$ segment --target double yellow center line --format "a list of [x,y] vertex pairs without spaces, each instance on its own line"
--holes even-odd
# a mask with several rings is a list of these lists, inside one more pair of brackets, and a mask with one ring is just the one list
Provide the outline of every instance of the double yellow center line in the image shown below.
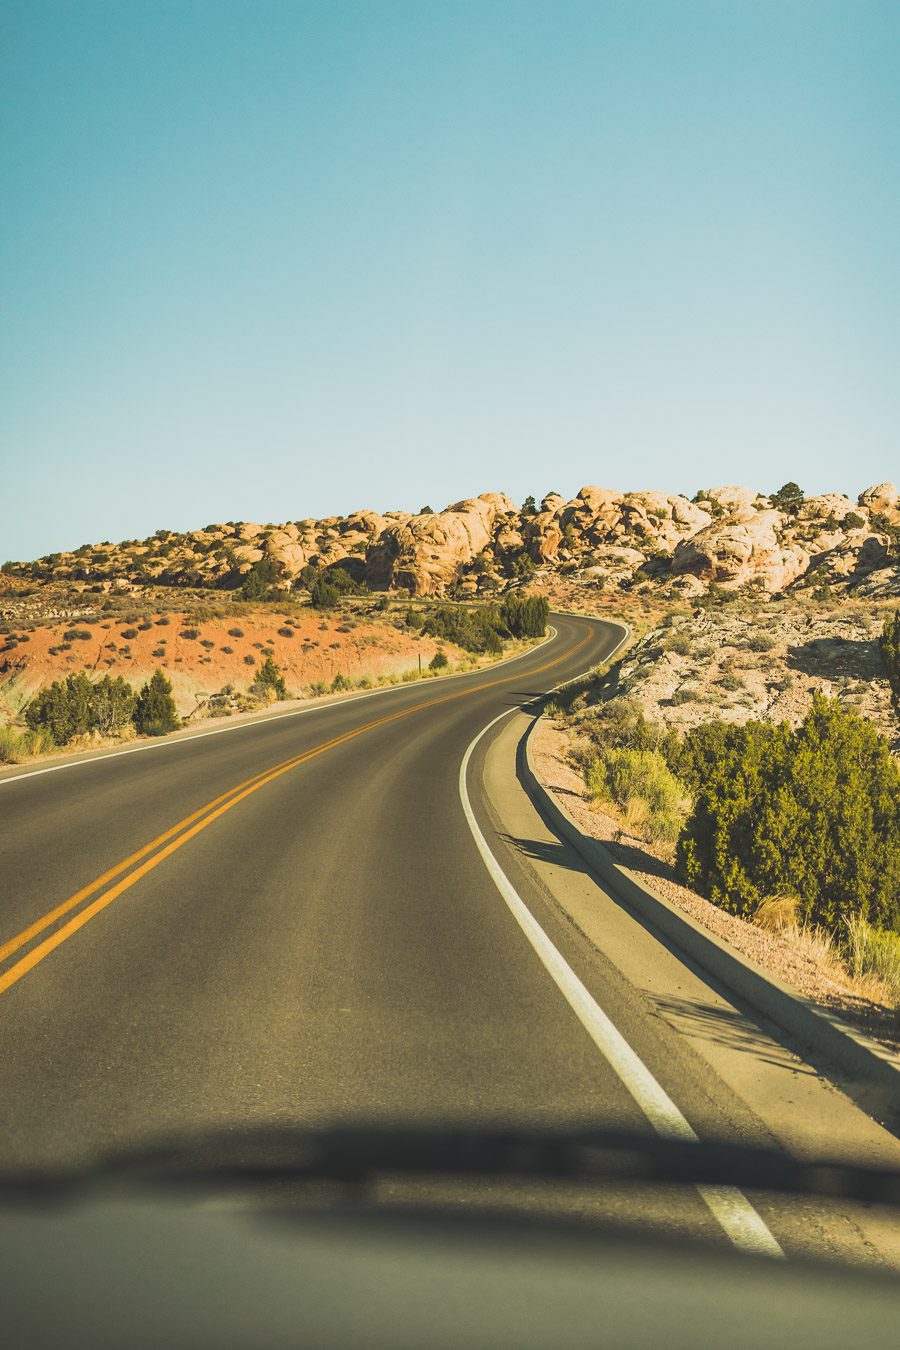
[[[431,707],[453,701],[519,678],[518,673],[418,704],[370,721],[279,763],[240,783],[200,807],[76,892],[21,932],[0,946],[0,963],[4,962],[98,891],[97,897],[0,975],[0,994],[8,989],[99,913],[177,850],[242,800],[290,770],[343,743],[374,729]],[[563,655],[532,670],[529,674],[535,675],[553,667],[572,656],[586,644],[591,635],[589,630],[583,639]],[[116,882],[104,890],[108,882]]]

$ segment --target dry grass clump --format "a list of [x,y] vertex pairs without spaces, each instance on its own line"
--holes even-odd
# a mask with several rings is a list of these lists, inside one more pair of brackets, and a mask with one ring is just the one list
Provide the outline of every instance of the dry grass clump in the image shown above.
[[658,751],[614,748],[601,750],[587,759],[584,772],[588,794],[593,800],[612,804],[618,809],[625,829],[636,837],[669,850],[673,849],[692,805],[689,797]]
[[10,726],[1,726],[0,731],[0,764],[17,764],[54,749],[54,742],[48,731],[44,727],[33,730],[18,731]]
[[900,1003],[900,934],[873,926],[862,916],[849,916],[846,921],[847,937],[847,963],[852,974],[857,978],[873,978],[886,987],[891,997]]

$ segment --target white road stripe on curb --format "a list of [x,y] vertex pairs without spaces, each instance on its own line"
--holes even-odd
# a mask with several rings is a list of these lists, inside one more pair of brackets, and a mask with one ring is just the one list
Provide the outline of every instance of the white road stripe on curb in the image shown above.
[[[459,793],[468,826],[491,878],[539,958],[595,1044],[659,1135],[669,1138],[699,1140],[689,1122],[607,1016],[528,909],[491,852],[473,812],[467,789],[467,772],[472,753],[484,735],[501,720],[518,709],[509,709],[488,723],[469,744],[460,766]],[[730,1187],[698,1187],[699,1193],[732,1243],[741,1249],[769,1256],[785,1255],[762,1218],[741,1191]]]

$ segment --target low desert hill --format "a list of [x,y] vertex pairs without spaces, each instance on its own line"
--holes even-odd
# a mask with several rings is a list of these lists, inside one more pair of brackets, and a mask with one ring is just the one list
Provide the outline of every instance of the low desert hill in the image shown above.
[[856,502],[835,492],[807,498],[783,490],[771,497],[738,485],[700,490],[693,498],[656,492],[617,492],[588,485],[568,502],[555,493],[519,508],[504,494],[484,493],[435,512],[381,514],[363,509],[347,516],[264,524],[230,522],[180,534],[161,529],[149,539],[91,544],[28,562],[7,562],[3,568],[6,589],[61,581],[77,591],[134,593],[147,587],[239,589],[253,569],[265,565],[277,591],[308,585],[311,572],[340,566],[374,590],[404,590],[413,595],[473,596],[495,593],[525,580],[548,581],[559,575],[583,587],[652,592],[663,598],[691,599],[717,587],[773,594],[810,587],[883,597],[900,594],[900,492],[885,482],[862,492]]

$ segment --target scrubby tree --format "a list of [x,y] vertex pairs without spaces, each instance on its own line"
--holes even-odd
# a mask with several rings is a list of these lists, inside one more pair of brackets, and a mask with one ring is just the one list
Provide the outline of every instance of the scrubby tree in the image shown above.
[[139,733],[152,736],[161,735],[177,729],[180,723],[172,693],[172,686],[161,669],[157,669],[151,678],[141,689],[137,697],[134,715],[135,725]]
[[549,603],[545,596],[520,596],[512,593],[505,600],[501,609],[501,620],[509,632],[514,637],[539,637],[544,636],[549,615]]
[[91,682],[84,672],[69,675],[64,681],[55,681],[38,692],[27,707],[25,715],[26,724],[33,730],[43,728],[57,746],[65,745],[75,737],[89,732],[92,728],[91,708],[92,692]]
[[790,515],[796,515],[805,498],[803,491],[796,482],[788,481],[777,492],[772,494],[770,498],[772,506]]
[[445,652],[441,649],[437,650],[429,663],[429,669],[433,671],[438,671],[449,666],[448,658]]
[[900,525],[890,519],[882,512],[871,515],[870,524],[872,531],[887,537],[887,551],[890,556],[900,556]]
[[900,608],[886,618],[880,640],[881,657],[886,671],[891,690],[893,705],[896,713],[900,716]]
[[133,720],[136,701],[135,691],[123,678],[105,675],[93,686],[91,702],[91,727],[103,735],[113,735],[120,731]]
[[287,691],[283,674],[271,656],[267,656],[255,677],[251,687],[251,691],[269,700],[281,700],[287,698]]
[[268,556],[264,556],[252,565],[241,587],[241,595],[243,599],[248,601],[267,600],[272,586],[277,584],[281,578],[281,572],[279,564],[272,558]]
[[312,585],[310,591],[311,602],[314,608],[321,610],[335,609],[339,601],[340,595],[336,587],[321,574]]
[[522,504],[521,515],[535,516],[538,512],[537,504],[533,495],[529,495]]

